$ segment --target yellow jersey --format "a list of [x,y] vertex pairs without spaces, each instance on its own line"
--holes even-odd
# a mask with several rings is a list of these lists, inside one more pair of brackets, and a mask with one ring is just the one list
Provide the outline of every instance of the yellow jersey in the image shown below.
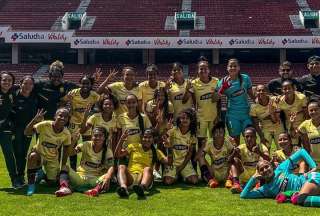
[[[147,151],[144,151],[142,144],[138,143],[132,143],[128,145],[127,149],[126,149],[129,154],[129,160],[128,169],[130,173],[142,173],[144,168],[148,167],[152,168],[153,153],[151,149]],[[156,148],[157,160],[160,161],[165,158],[164,154],[161,151],[157,149]]]
[[306,134],[309,140],[309,142],[311,150],[311,155],[315,161],[320,162],[320,126],[317,127],[313,124],[311,119],[307,120],[305,120],[298,128],[298,129],[301,133]]
[[71,102],[71,111],[70,124],[81,124],[84,117],[84,115],[87,105],[90,104],[94,105],[99,99],[100,98],[99,94],[94,91],[90,91],[89,97],[85,98],[82,97],[80,93],[80,87],[69,92],[69,94],[71,94],[73,96]]
[[[250,108],[250,116],[254,117],[258,119],[262,130],[273,131],[282,130],[282,126],[280,122],[280,120],[278,123],[274,123],[271,119],[270,113],[269,111],[269,107],[268,103],[266,106],[261,105],[259,102],[255,102],[257,103],[252,104]],[[276,104],[274,102],[272,107],[277,108]],[[269,100],[273,100],[274,99],[270,97]]]
[[301,93],[297,92],[295,92],[295,98],[294,103],[290,105],[286,103],[284,95],[280,97],[279,106],[280,109],[284,111],[286,118],[286,122],[287,128],[290,128],[289,121],[291,112],[299,112],[296,117],[296,121],[295,121],[293,126],[296,128],[305,120],[303,111],[302,113],[301,111],[307,106],[307,99],[305,95]]
[[102,113],[96,113],[94,114],[88,118],[87,123],[88,124],[92,126],[92,129],[96,127],[101,127],[105,128],[109,135],[109,139],[110,138],[112,133],[117,132],[118,127],[119,129],[118,121],[115,115],[116,114],[113,114],[111,120],[107,121],[109,122],[104,121],[103,116],[102,118]]
[[114,96],[119,100],[119,106],[117,110],[116,111],[117,115],[119,115],[127,111],[127,108],[125,104],[126,98],[129,94],[131,94],[135,95],[138,99],[138,100],[142,100],[142,95],[139,86],[137,86],[130,90],[126,89],[124,82],[115,82],[113,83],[108,85],[108,87],[111,91]]
[[100,152],[96,153],[93,148],[93,142],[91,141],[87,141],[82,143],[77,146],[81,151],[82,153],[80,164],[78,168],[77,167],[77,172],[82,176],[91,176],[98,177],[104,174],[106,170],[114,165],[113,155],[112,151],[108,146],[105,155],[105,160],[103,164],[102,163],[101,159],[102,161],[103,148]]
[[173,165],[176,166],[180,166],[183,162],[188,153],[189,149],[196,145],[197,141],[197,140],[196,136],[192,135],[191,135],[190,131],[183,135],[178,127],[174,127],[168,131],[169,141],[171,146],[173,150]]
[[140,91],[141,91],[143,107],[144,107],[145,104],[148,104],[146,103],[154,98],[154,94],[155,90],[156,90],[162,87],[165,87],[165,83],[161,81],[157,81],[157,83],[156,88],[151,88],[148,80],[145,81],[139,84]]
[[220,148],[222,149],[218,149],[213,145],[213,141],[207,142],[205,147],[204,152],[205,152],[210,155],[212,167],[214,168],[214,171],[221,170],[219,169],[224,169],[228,168],[228,158],[229,156],[232,152],[234,148],[234,146],[230,143],[228,139],[225,139],[223,146]]
[[[241,159],[243,166],[247,169],[256,169],[256,166],[259,160],[260,160],[260,156],[257,154],[253,152],[249,151],[246,144],[242,144],[237,147],[240,149],[240,153]],[[259,146],[261,152],[262,152],[269,155],[269,153],[268,149],[265,145],[261,144],[260,145],[256,144]]]
[[[128,131],[129,136],[128,136],[126,141],[123,143],[123,147],[125,148],[129,145],[127,144],[136,143],[140,143],[141,141],[141,131],[139,125],[139,116],[137,116],[133,119],[129,118],[127,111],[119,116],[118,117],[118,121],[119,125],[123,133],[125,130],[129,130]],[[144,129],[151,128],[151,123],[148,117],[143,114],[140,114],[143,120],[144,125]]]
[[214,93],[219,80],[216,78],[212,77],[212,80],[209,81],[209,83],[204,83],[198,78],[192,81],[192,87],[190,90],[190,92],[194,93],[196,100],[196,104],[197,116],[198,120],[203,121],[213,121],[216,119],[217,115],[217,104],[216,102],[212,102],[212,94]]
[[54,161],[58,160],[59,150],[59,149],[63,144],[63,146],[67,146],[71,145],[71,135],[68,129],[64,128],[62,132],[58,133],[55,133],[53,129],[53,121],[46,120],[41,122],[34,125],[34,129],[38,137],[37,138],[37,143],[34,147],[37,152],[46,160],[49,161]]
[[169,99],[173,105],[174,109],[174,116],[173,114],[174,119],[176,119],[181,111],[185,109],[193,107],[192,106],[192,101],[191,97],[184,105],[182,102],[183,96],[185,92],[187,81],[186,81],[181,85],[176,84],[178,83],[173,82],[170,89],[168,91]]
[[283,151],[282,149],[278,150],[277,150],[272,153],[272,156],[276,158],[276,161],[280,163],[287,159],[287,157]]

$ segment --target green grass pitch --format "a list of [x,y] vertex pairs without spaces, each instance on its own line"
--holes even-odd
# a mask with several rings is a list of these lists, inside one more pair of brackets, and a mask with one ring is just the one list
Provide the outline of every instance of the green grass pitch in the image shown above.
[[320,209],[299,207],[288,204],[278,204],[273,200],[241,200],[238,195],[233,195],[225,188],[209,189],[203,184],[192,187],[181,183],[171,187],[166,187],[160,184],[156,184],[150,194],[143,200],[138,200],[136,194],[131,194],[129,199],[120,199],[116,194],[114,189],[110,192],[95,198],[88,197],[84,194],[76,193],[70,196],[61,198],[56,198],[53,194],[56,188],[49,188],[45,186],[38,186],[36,194],[31,197],[25,196],[26,189],[18,190],[11,189],[7,172],[5,166],[2,152],[0,150],[0,215],[3,216],[7,215],[14,216],[18,215],[25,216],[47,215],[52,216],[56,215],[60,216],[97,215],[110,215],[114,216],[121,215],[159,215],[168,216],[181,215],[185,216],[190,215],[280,215],[306,215],[310,216],[315,215],[320,215]]

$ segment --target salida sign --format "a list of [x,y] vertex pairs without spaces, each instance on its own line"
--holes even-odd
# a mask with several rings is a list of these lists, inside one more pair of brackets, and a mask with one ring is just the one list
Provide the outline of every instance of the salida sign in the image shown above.
[[10,43],[69,43],[72,36],[73,32],[7,32],[5,39],[5,42]]

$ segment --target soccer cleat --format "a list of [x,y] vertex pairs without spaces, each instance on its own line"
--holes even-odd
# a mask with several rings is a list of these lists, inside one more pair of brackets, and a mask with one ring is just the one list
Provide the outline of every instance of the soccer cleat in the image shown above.
[[92,190],[85,191],[84,194],[89,195],[87,196],[95,197],[99,195],[99,194],[98,190],[94,189],[90,189]]
[[41,181],[44,180],[45,176],[45,174],[43,170],[44,169],[39,169],[36,173],[35,182],[36,184],[40,184]]
[[29,184],[27,190],[27,196],[32,196],[34,194],[35,190],[35,184]]
[[156,170],[153,170],[153,174],[155,182],[156,181],[161,181],[162,177],[160,173]]
[[61,197],[66,196],[72,194],[72,192],[70,188],[66,187],[61,187],[57,192],[56,190],[55,194],[57,197]]
[[261,186],[260,182],[257,182],[255,186],[255,189],[257,189],[261,187]]
[[212,179],[210,181],[209,179],[208,185],[210,188],[214,188],[218,187],[219,183],[216,181],[218,180]]
[[229,188],[228,189],[232,187],[233,185],[232,180],[228,179],[227,179],[225,183],[225,188]]
[[242,189],[239,183],[234,183],[232,187],[231,188],[231,192],[234,194],[238,194],[242,192]]
[[142,185],[134,185],[133,188],[134,192],[139,196],[137,197],[144,197],[145,196],[144,191],[144,189]]
[[117,190],[117,194],[122,198],[127,198],[129,195],[129,193],[127,189],[123,187],[119,187]]

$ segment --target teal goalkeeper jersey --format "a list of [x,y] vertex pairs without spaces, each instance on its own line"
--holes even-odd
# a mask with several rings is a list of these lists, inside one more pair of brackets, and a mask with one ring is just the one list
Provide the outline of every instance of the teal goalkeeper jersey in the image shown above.
[[[242,81],[241,85],[240,82],[239,78],[235,80],[230,80],[231,84],[229,88],[224,91],[224,95],[228,96],[227,97],[227,115],[239,116],[240,115],[249,115],[250,103],[249,105],[248,96],[248,90],[252,88],[252,84],[251,80],[249,76],[245,74],[241,74]],[[216,90],[218,91],[222,85],[223,79],[220,79],[218,83]]]
[[255,178],[251,177],[244,189],[240,195],[241,198],[273,198],[277,196],[280,192],[289,191],[299,191],[304,183],[312,179],[319,179],[320,173],[316,172],[309,173],[306,177],[303,175],[297,175],[293,173],[293,172],[296,167],[298,162],[302,159],[308,164],[310,169],[315,168],[316,164],[312,158],[307,152],[306,150],[302,149],[292,155],[286,160],[281,163],[274,172],[274,176],[271,182],[264,185],[257,189],[253,189],[257,181]]

